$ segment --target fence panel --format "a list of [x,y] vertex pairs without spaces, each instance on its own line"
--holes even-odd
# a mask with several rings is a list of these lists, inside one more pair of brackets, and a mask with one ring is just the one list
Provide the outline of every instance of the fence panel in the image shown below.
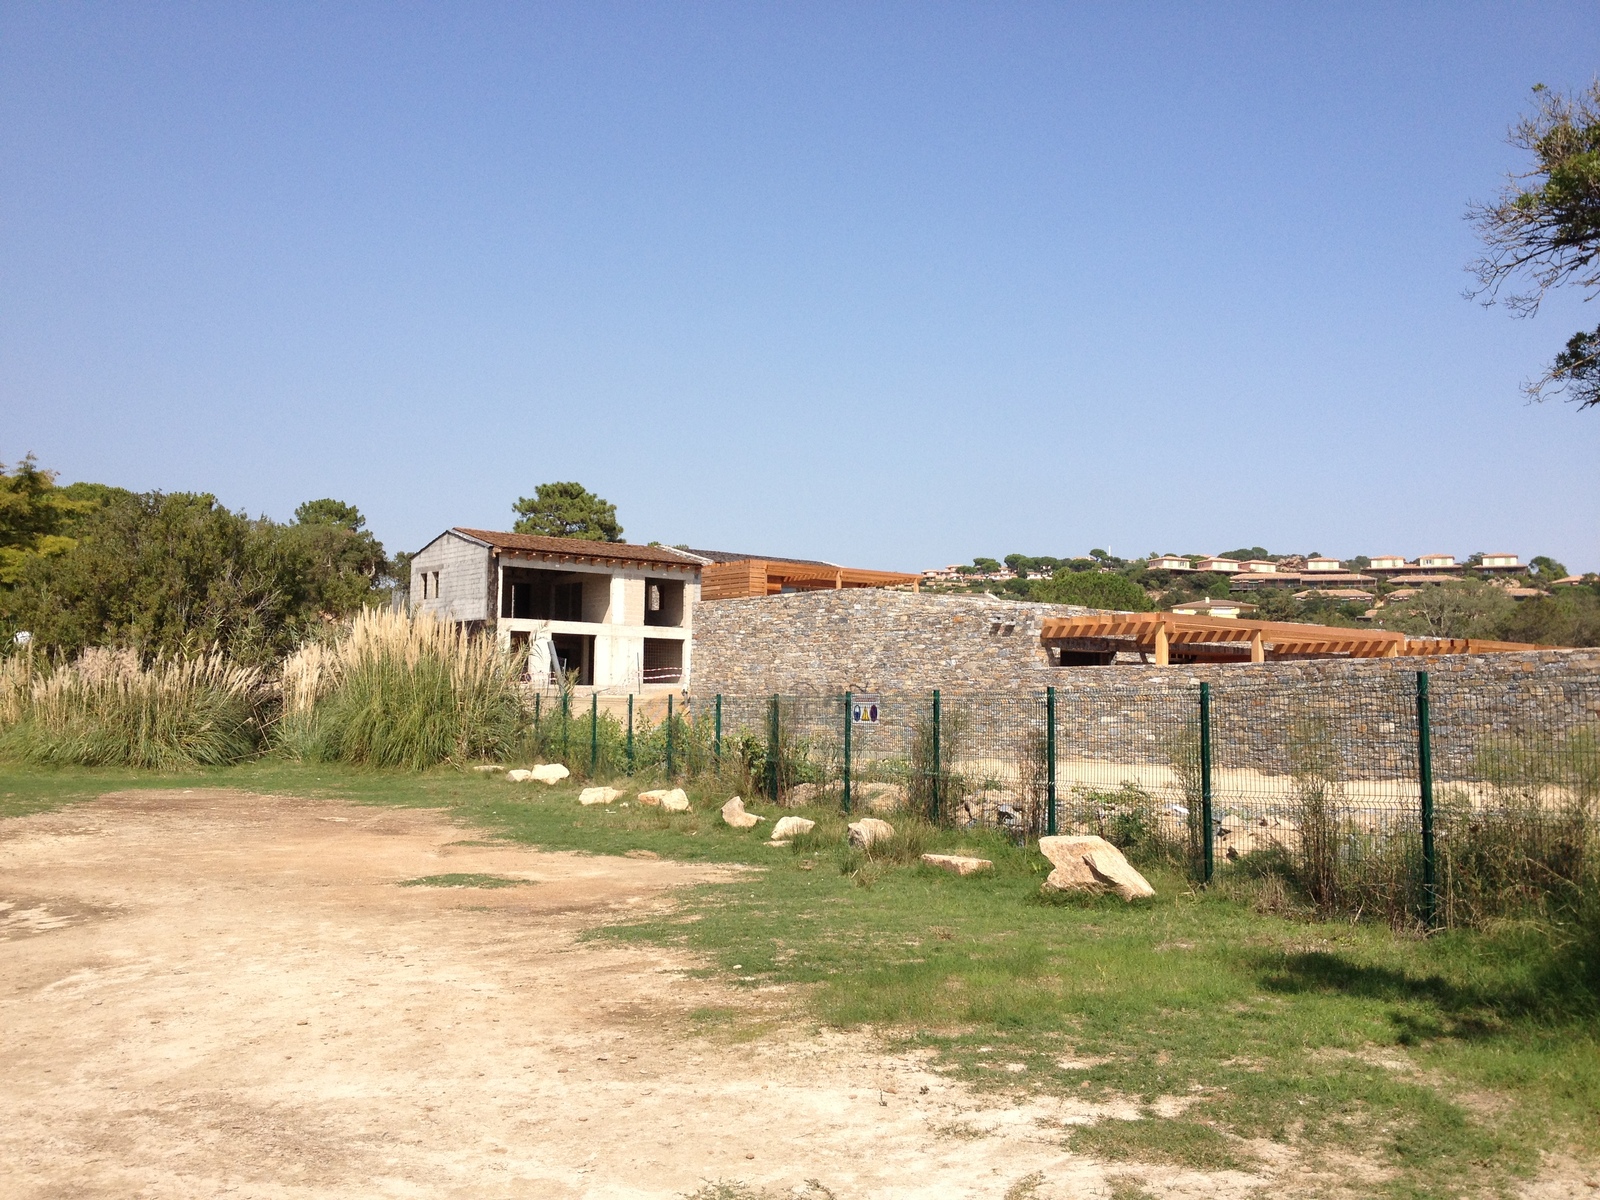
[[1470,925],[1501,915],[1573,913],[1600,883],[1600,679],[1530,679],[1524,684],[1485,692],[1441,672],[1431,679],[1437,863],[1436,910],[1441,925]]
[[1119,847],[1135,861],[1165,863],[1181,867],[1197,878],[1203,873],[1203,855],[1198,688],[1176,689],[1135,684],[1078,692],[1058,692],[1057,765],[1058,825],[1062,833],[1096,833]]
[[[1419,676],[1407,671],[1355,683],[1267,678],[1242,670],[1211,682],[1203,720],[1200,685],[1168,678],[1055,689],[1055,827],[1107,837],[1137,864],[1176,866],[1195,881],[1280,890],[1286,904],[1401,924],[1475,925],[1502,915],[1574,911],[1600,883],[1600,677],[1538,676],[1487,692],[1447,671],[1430,677],[1428,729],[1419,722]],[[587,778],[630,772],[692,779],[715,775],[726,788],[781,803],[834,805],[858,815],[912,813],[946,825],[997,828],[1024,839],[1050,829],[1051,731],[1045,692],[886,692],[871,695],[727,695],[677,702],[667,694],[600,698],[529,689],[534,752]],[[1424,739],[1430,752],[1431,792],[1421,784]]]
[[1366,914],[1405,924],[1424,908],[1416,685],[1414,674],[1397,674],[1354,686],[1326,683],[1242,679],[1212,686],[1214,856],[1219,877],[1241,874],[1294,887],[1321,912]]

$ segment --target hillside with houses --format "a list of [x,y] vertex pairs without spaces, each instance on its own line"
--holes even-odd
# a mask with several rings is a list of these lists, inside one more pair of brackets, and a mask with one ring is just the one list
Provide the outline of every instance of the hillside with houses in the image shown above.
[[1124,560],[1100,549],[1068,558],[1011,554],[1002,559],[982,557],[921,572],[922,590],[986,594],[1092,604],[1098,596],[1121,596],[1121,607],[1137,611],[1167,610],[1180,614],[1306,622],[1336,626],[1390,629],[1419,635],[1501,637],[1553,645],[1593,645],[1600,641],[1600,574],[1575,575],[1549,556],[1501,552],[1356,555],[1346,560],[1317,553],[1274,553],[1257,545],[1219,554],[1165,553]]

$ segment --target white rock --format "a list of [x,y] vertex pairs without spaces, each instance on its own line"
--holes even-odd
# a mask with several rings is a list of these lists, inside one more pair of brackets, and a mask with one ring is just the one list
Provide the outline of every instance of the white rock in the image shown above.
[[624,794],[620,789],[608,787],[587,787],[582,790],[579,797],[579,804],[586,805],[610,804]]
[[650,806],[658,806],[667,811],[679,812],[689,810],[690,806],[686,795],[682,789],[674,788],[672,789],[658,789],[639,793],[638,798],[641,803]]
[[530,773],[531,779],[547,784],[554,784],[569,777],[570,772],[563,764],[539,764],[534,767]]
[[890,814],[907,808],[906,788],[898,784],[890,783],[860,783],[852,787],[852,799],[862,805],[869,813]]
[[774,840],[791,838],[799,834],[809,833],[815,827],[815,822],[805,818],[790,816],[786,816],[779,819],[772,830],[772,836]]
[[926,853],[921,856],[921,863],[947,870],[962,876],[993,868],[993,861],[974,857]]
[[1143,876],[1129,864],[1119,850],[1100,837],[1077,835],[1040,838],[1038,845],[1040,851],[1055,867],[1043,885],[1050,890],[1070,891],[1083,890],[1092,891],[1113,890],[1127,901],[1155,895],[1154,890]]
[[813,803],[817,798],[819,791],[818,785],[814,783],[801,783],[790,789],[785,798],[787,803],[797,806],[803,806]]
[[879,841],[893,837],[895,831],[889,823],[875,818],[864,818],[848,825],[848,840],[851,845],[866,848]]
[[730,827],[745,829],[753,827],[764,818],[746,812],[741,797],[735,796],[728,801],[721,809],[722,818]]
[[533,776],[532,772],[526,769],[515,769],[507,772],[506,777],[509,781],[516,782],[523,782],[531,780]]
[[474,765],[471,769],[476,772],[486,773],[499,772],[506,770],[503,766],[498,764],[482,764],[480,765]]

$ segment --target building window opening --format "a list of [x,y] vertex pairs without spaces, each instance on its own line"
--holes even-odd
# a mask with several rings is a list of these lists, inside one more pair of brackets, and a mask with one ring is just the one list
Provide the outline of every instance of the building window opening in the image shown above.
[[567,573],[533,569],[511,568],[506,570],[501,587],[500,615],[505,618],[546,621],[584,621],[584,581]]
[[593,682],[593,650],[595,639],[592,635],[557,634],[552,637],[550,656],[550,683],[558,684],[571,677],[578,686],[590,686]]
[[684,618],[684,585],[682,581],[672,580],[649,580],[646,585],[646,600],[645,625],[681,628]]
[[642,669],[642,682],[649,684],[677,684],[682,682],[684,642],[678,639],[646,638],[644,642]]

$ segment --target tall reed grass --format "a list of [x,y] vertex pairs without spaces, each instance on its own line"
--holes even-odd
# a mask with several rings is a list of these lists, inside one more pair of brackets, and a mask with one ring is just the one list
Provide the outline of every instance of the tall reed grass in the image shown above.
[[278,749],[306,759],[419,770],[444,762],[503,758],[516,751],[529,725],[520,694],[521,657],[504,651],[491,640],[427,616],[410,617],[390,610],[367,610],[331,640],[308,643],[284,661],[281,676],[282,713],[273,737]]
[[258,669],[233,664],[219,653],[188,659],[159,659],[144,665],[131,650],[89,649],[71,664],[40,662],[30,655],[19,655],[0,664],[0,758],[33,763],[139,767],[167,771],[234,763],[255,753],[261,741],[261,713],[267,693]]

